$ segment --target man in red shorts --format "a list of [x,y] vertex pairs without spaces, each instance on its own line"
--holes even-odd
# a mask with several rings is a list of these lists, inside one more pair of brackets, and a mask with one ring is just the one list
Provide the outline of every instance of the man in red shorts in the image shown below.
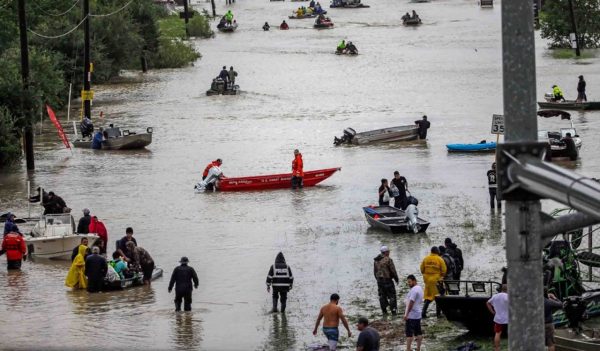
[[508,314],[509,306],[507,290],[507,285],[503,284],[501,288],[501,292],[493,296],[486,302],[488,310],[494,315],[494,331],[495,335],[494,340],[494,351],[500,351],[500,341],[503,331],[506,332],[507,331],[509,316]]

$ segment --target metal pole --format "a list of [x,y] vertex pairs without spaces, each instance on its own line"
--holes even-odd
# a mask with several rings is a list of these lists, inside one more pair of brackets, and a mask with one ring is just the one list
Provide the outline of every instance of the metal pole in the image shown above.
[[70,120],[70,115],[71,105],[72,87],[72,83],[69,84],[68,102],[67,113],[67,118],[69,122]]
[[216,16],[216,10],[215,1],[213,0],[211,0],[212,11],[213,17],[214,19]]
[[580,46],[576,23],[575,18],[573,5],[572,0],[568,0],[569,8],[570,15],[571,27],[572,30],[575,35],[576,46],[575,49],[576,56],[580,56],[580,50],[579,46]]
[[[506,245],[508,269],[509,311],[509,350],[544,350],[544,336],[542,270],[542,251],[540,233],[540,200],[532,201],[507,201],[506,212]],[[535,49],[533,21],[530,1],[514,0],[505,0],[502,5],[503,80],[505,128],[505,142],[532,142],[537,140]]]
[[[21,69],[22,83],[24,92],[27,92],[29,85],[29,65],[28,48],[27,29],[25,9],[25,0],[18,0],[18,17],[19,21],[20,43],[21,65]],[[26,125],[24,129],[24,140],[23,138],[26,160],[27,170],[34,170],[35,168],[33,145],[34,133],[31,118],[32,118],[28,100],[29,98],[28,94],[24,94],[22,106],[22,112],[26,117]]]
[[189,22],[188,13],[188,0],[184,0],[184,14],[185,20],[184,18],[185,23],[185,27],[186,37],[189,37],[188,22]]
[[85,18],[84,23],[84,75],[83,79],[84,83],[84,89],[85,93],[83,94],[82,98],[84,105],[84,117],[91,118],[91,97],[89,96],[91,87],[90,58],[90,28],[89,5],[89,0],[83,0],[83,17]]
[[[592,226],[589,226],[588,229],[588,250],[591,254],[593,247],[593,230]],[[592,279],[592,266],[588,266],[588,279],[591,283]]]
[[28,218],[31,218],[31,200],[30,202],[31,194],[31,181],[28,180],[27,183],[27,192],[28,214]]

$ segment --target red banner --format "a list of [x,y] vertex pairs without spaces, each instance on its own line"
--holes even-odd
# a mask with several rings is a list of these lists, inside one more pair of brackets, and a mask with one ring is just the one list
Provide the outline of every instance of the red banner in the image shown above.
[[50,119],[53,123],[54,124],[63,143],[68,149],[71,149],[70,144],[65,134],[62,126],[56,117],[56,116],[54,112],[49,105],[46,105],[47,111],[48,114]]

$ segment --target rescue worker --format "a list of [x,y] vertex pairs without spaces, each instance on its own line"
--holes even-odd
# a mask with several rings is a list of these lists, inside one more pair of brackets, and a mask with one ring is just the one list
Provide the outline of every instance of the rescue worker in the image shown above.
[[6,218],[3,235],[5,235],[11,232],[20,233],[20,231],[18,227],[15,222],[15,215],[9,212],[6,216]]
[[223,67],[218,77],[224,82],[224,90],[228,90],[229,73],[228,72],[225,65]]
[[228,24],[231,25],[233,21],[234,16],[233,15],[231,11],[232,10],[228,10],[226,14],[225,13],[225,18]]
[[557,85],[553,85],[552,87],[553,91],[553,100],[556,101],[565,101],[565,99],[562,91]]
[[85,260],[85,266],[84,271],[87,278],[88,283],[87,288],[88,292],[93,293],[101,291],[103,287],[105,278],[108,270],[108,264],[105,258],[100,255],[100,249],[97,245],[92,248],[92,254],[88,256]]
[[222,159],[218,158],[207,165],[204,170],[202,174],[202,180],[205,180],[208,175],[210,169],[215,166],[219,168],[222,164]]
[[418,127],[418,133],[419,139],[424,140],[426,139],[427,135],[427,131],[430,127],[431,123],[427,120],[427,116],[425,115],[424,115],[421,120],[419,120],[415,121],[415,123]]
[[23,237],[20,233],[16,232],[10,232],[5,234],[3,238],[0,254],[6,253],[7,259],[7,269],[20,269],[21,267],[22,261],[26,259],[27,249],[25,241]]
[[279,252],[276,257],[275,262],[270,268],[266,280],[267,288],[267,292],[270,292],[272,286],[273,290],[272,295],[272,300],[273,306],[271,312],[274,313],[278,312],[277,305],[279,299],[281,303],[281,312],[284,313],[286,308],[287,294],[292,288],[293,284],[293,275],[290,267],[287,265],[283,253]]
[[265,22],[265,23],[262,28],[263,28],[264,31],[269,31],[270,27],[271,26],[267,23],[269,22]]
[[83,217],[81,217],[78,223],[77,230],[77,234],[88,234],[89,232],[89,227],[91,223],[92,219],[90,215],[90,211],[88,208],[84,208],[83,211]]
[[229,80],[231,84],[232,90],[235,84],[235,80],[238,75],[238,74],[233,68],[233,66],[230,66],[230,70],[228,72]]
[[303,178],[304,176],[302,155],[297,148],[294,151],[294,159],[292,163],[292,177],[291,181],[292,189],[303,188]]
[[188,266],[189,259],[185,256],[180,259],[180,265],[174,269],[169,283],[168,290],[170,294],[175,285],[175,312],[181,311],[181,304],[183,299],[184,305],[184,311],[191,311],[192,295],[193,288],[192,287],[192,282],[194,288],[197,289],[199,284],[198,276],[192,267]]
[[340,53],[344,53],[344,52],[346,49],[346,43],[344,39],[338,44],[337,48],[337,52]]
[[43,203],[44,209],[45,207],[44,215],[49,214],[60,214],[65,213],[65,209],[68,208],[65,202],[61,197],[57,195],[51,190],[48,194],[47,202]]
[[498,198],[497,193],[497,180],[496,163],[494,162],[491,167],[491,169],[487,171],[488,187],[490,199],[490,206],[493,211],[497,203],[498,210],[501,210],[501,202]]
[[102,254],[106,253],[106,249],[108,241],[108,233],[104,223],[99,220],[97,216],[93,216],[90,224],[88,228],[89,229],[88,233],[93,233],[99,235],[99,240],[94,244],[100,248],[100,253]]
[[431,248],[430,254],[424,258],[420,266],[420,270],[422,274],[425,285],[424,298],[424,303],[422,313],[422,318],[426,318],[426,315],[429,304],[435,299],[435,296],[439,294],[437,284],[445,276],[447,269],[444,261],[440,256],[439,248],[436,245]]
[[288,30],[289,28],[289,27],[285,20],[283,20],[282,24],[281,22],[279,29],[280,27],[280,30]]
[[377,281],[379,300],[381,309],[384,315],[387,315],[387,308],[389,305],[392,315],[397,315],[397,305],[396,292],[394,284],[394,280],[398,284],[399,280],[393,260],[389,257],[390,251],[387,246],[382,246],[380,250],[380,254],[374,258],[374,275]]
[[576,101],[579,102],[587,102],[586,89],[586,83],[583,76],[581,75],[580,74],[577,88],[578,95]]

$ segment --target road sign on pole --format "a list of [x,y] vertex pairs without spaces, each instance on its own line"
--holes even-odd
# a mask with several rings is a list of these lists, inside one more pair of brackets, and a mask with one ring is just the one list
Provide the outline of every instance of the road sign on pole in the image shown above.
[[494,114],[492,120],[491,134],[504,135],[504,115],[500,115]]

